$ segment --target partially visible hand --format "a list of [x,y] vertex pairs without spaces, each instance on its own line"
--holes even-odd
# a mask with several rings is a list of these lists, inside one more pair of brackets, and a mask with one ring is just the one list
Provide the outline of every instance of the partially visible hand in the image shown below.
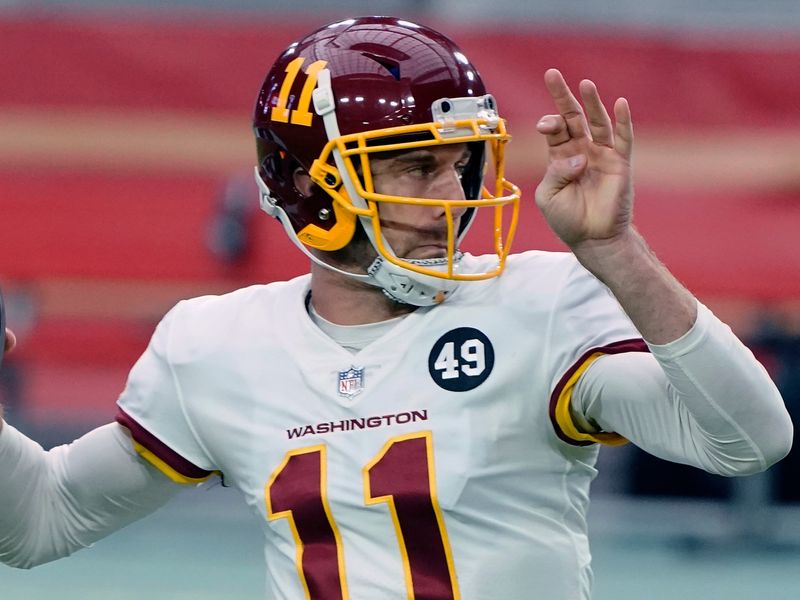
[[9,329],[5,327],[5,337],[4,354],[10,353],[16,345],[16,338],[14,333]]
[[545,175],[536,190],[536,201],[547,221],[558,237],[574,250],[583,244],[598,241],[612,241],[628,232],[631,226],[633,202],[632,168],[631,164],[633,133],[630,110],[625,98],[618,98],[614,105],[614,124],[603,105],[595,84],[589,80],[580,81],[579,89],[585,112],[558,70],[549,68],[544,77],[546,86],[554,101],[558,114],[544,115],[537,124],[537,130],[546,137],[549,148],[549,164]]
[[[5,327],[5,340],[3,353],[6,354],[12,351],[16,344],[16,338],[13,332],[9,329]],[[3,407],[0,403],[0,433],[3,428],[3,418],[4,414]]]

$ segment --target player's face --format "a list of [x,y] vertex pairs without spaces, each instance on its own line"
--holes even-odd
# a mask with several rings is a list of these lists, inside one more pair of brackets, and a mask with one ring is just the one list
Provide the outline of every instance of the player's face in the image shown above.
[[[461,175],[468,162],[470,153],[465,143],[424,148],[398,153],[382,158],[376,154],[371,161],[371,169],[376,193],[412,198],[426,198],[456,200],[464,200],[464,194],[461,182]],[[441,258],[447,255],[447,221],[444,208],[440,206],[415,206],[382,202],[379,209],[382,231],[397,256],[409,259]],[[453,207],[452,212],[456,232],[460,220],[465,211],[464,207]]]

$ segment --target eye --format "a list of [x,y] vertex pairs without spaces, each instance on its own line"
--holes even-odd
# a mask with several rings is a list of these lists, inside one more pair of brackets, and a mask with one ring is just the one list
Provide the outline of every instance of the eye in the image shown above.
[[422,178],[429,177],[434,174],[435,170],[432,166],[428,165],[424,165],[420,164],[408,168],[406,172],[413,176]]

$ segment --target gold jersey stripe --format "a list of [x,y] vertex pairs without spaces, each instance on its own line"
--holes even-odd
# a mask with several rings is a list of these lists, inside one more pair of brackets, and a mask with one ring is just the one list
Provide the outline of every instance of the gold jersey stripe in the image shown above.
[[628,443],[627,439],[613,432],[606,432],[588,433],[580,431],[574,422],[570,410],[570,406],[573,388],[581,376],[595,360],[606,353],[598,351],[587,356],[565,383],[557,399],[555,409],[555,418],[557,425],[565,436],[577,442],[599,443],[612,446],[622,445]]
[[137,441],[133,440],[134,447],[136,451],[140,456],[151,464],[174,482],[182,484],[194,484],[201,483],[207,480],[214,474],[219,472],[213,472],[201,478],[193,478],[183,475],[169,465]]

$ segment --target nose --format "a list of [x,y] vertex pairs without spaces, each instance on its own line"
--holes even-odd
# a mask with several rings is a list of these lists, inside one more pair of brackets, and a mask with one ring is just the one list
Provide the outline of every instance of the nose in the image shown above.
[[437,178],[437,197],[449,200],[465,200],[465,195],[461,182],[460,171],[454,167],[446,170]]
[[[454,168],[446,170],[437,179],[433,197],[445,200],[461,201],[465,199],[465,194],[462,186],[459,169]],[[467,208],[462,205],[457,205],[450,208],[453,218],[456,219],[463,215]],[[443,215],[445,213],[443,205],[438,211]]]

